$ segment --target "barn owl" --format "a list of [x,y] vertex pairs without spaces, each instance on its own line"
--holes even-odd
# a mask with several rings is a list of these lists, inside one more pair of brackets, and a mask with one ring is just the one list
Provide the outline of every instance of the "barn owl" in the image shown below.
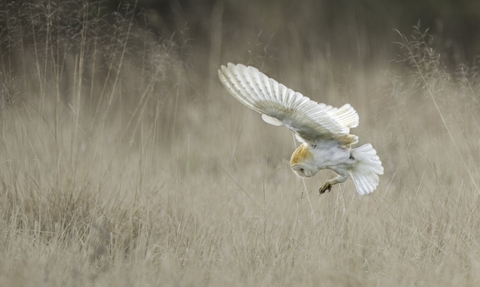
[[380,160],[371,144],[365,144],[356,148],[351,147],[358,143],[358,136],[349,133],[351,128],[357,127],[359,123],[358,113],[347,103],[339,108],[316,102],[290,89],[267,76],[254,67],[230,63],[217,70],[221,82],[231,95],[246,106],[261,114],[264,121],[275,126],[284,126],[293,131],[301,144],[293,153],[290,160],[291,169],[300,177],[312,177],[323,169],[333,170],[338,176],[325,182],[319,189],[320,194],[330,191],[333,185],[344,182],[351,176],[357,191],[360,195],[369,194],[375,190],[379,182],[379,177],[384,171]]

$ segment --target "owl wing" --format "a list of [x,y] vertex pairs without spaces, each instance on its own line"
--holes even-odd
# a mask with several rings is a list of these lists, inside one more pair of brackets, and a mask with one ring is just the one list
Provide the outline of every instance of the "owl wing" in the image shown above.
[[[348,104],[338,108],[313,101],[299,93],[292,90],[265,75],[255,68],[250,66],[248,67],[241,64],[234,65],[230,63],[226,66],[221,66],[218,72],[220,80],[225,87],[235,98],[248,107],[262,114],[264,121],[270,124],[279,126],[283,125],[295,132],[300,139],[306,142],[314,142],[322,138],[345,139],[345,143],[352,144],[352,137],[346,137],[349,133],[350,128],[358,127],[359,117],[355,110]],[[353,140],[356,142],[356,135]]]

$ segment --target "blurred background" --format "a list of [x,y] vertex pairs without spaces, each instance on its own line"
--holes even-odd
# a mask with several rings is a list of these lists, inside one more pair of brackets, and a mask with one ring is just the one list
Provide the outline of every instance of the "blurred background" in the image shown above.
[[[90,8],[91,17],[104,17],[113,13],[127,14],[134,11],[137,24],[151,31],[153,37],[171,40],[177,44],[181,59],[201,77],[210,76],[219,64],[227,61],[238,62],[260,66],[266,63],[273,68],[280,63],[299,58],[305,61],[320,60],[326,63],[335,63],[333,73],[342,73],[351,68],[367,69],[375,64],[382,63],[386,65],[398,55],[398,47],[392,43],[400,40],[396,31],[409,35],[414,25],[418,25],[434,37],[433,47],[441,54],[443,63],[453,70],[460,63],[467,64],[473,61],[475,55],[479,54],[480,2],[467,0],[426,0],[422,1],[408,0],[402,1],[362,0],[358,1],[344,0],[297,1],[289,0],[242,1],[230,0],[142,0],[64,1],[47,1],[52,7],[51,15],[55,16],[54,6],[72,10],[78,19],[70,19],[59,24],[73,27],[72,33],[79,32],[85,20],[79,11],[88,4],[95,9]],[[0,25],[6,27],[18,8],[28,2],[40,5],[46,1],[5,1],[2,5],[3,14]]]
[[[392,43],[400,40],[394,29],[409,35],[414,25],[418,25],[434,36],[436,49],[442,51],[442,57],[446,64],[451,67],[470,61],[479,53],[480,2],[464,0],[417,1],[413,0],[399,1],[365,0],[356,1],[346,0],[295,1],[287,0],[281,1],[271,0],[261,1],[211,0],[205,1],[193,0],[175,1],[131,0],[131,4],[145,10],[147,15],[146,24],[151,30],[166,38],[172,36],[178,42],[185,41],[197,69],[202,73],[211,64],[222,60],[247,62],[258,65],[262,61],[275,59],[281,62],[298,56],[308,61],[318,57],[322,57],[342,68],[367,68],[375,62],[393,60],[398,52]],[[119,5],[120,1],[110,1],[110,9],[114,9]],[[293,49],[297,54],[291,55]],[[257,58],[264,55],[264,59]]]

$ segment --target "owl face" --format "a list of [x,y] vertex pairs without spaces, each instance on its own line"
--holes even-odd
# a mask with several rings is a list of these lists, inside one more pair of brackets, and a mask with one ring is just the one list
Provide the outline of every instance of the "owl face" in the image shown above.
[[302,177],[313,177],[318,171],[314,169],[310,166],[306,164],[301,163],[297,163],[297,164],[291,166],[293,171],[299,176]]

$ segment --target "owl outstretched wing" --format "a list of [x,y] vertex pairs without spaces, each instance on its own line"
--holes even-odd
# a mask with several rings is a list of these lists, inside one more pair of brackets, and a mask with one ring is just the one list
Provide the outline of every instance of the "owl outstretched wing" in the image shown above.
[[348,104],[338,108],[313,101],[299,93],[292,90],[265,75],[255,68],[250,66],[248,67],[241,64],[234,65],[230,63],[225,66],[221,66],[218,72],[220,80],[225,87],[235,98],[248,107],[262,114],[263,120],[270,124],[279,126],[281,125],[285,126],[293,131],[305,142],[315,142],[321,139],[338,139],[346,144],[352,144],[357,142],[357,136],[347,137],[351,128],[357,127],[359,122],[359,117],[355,110]]

